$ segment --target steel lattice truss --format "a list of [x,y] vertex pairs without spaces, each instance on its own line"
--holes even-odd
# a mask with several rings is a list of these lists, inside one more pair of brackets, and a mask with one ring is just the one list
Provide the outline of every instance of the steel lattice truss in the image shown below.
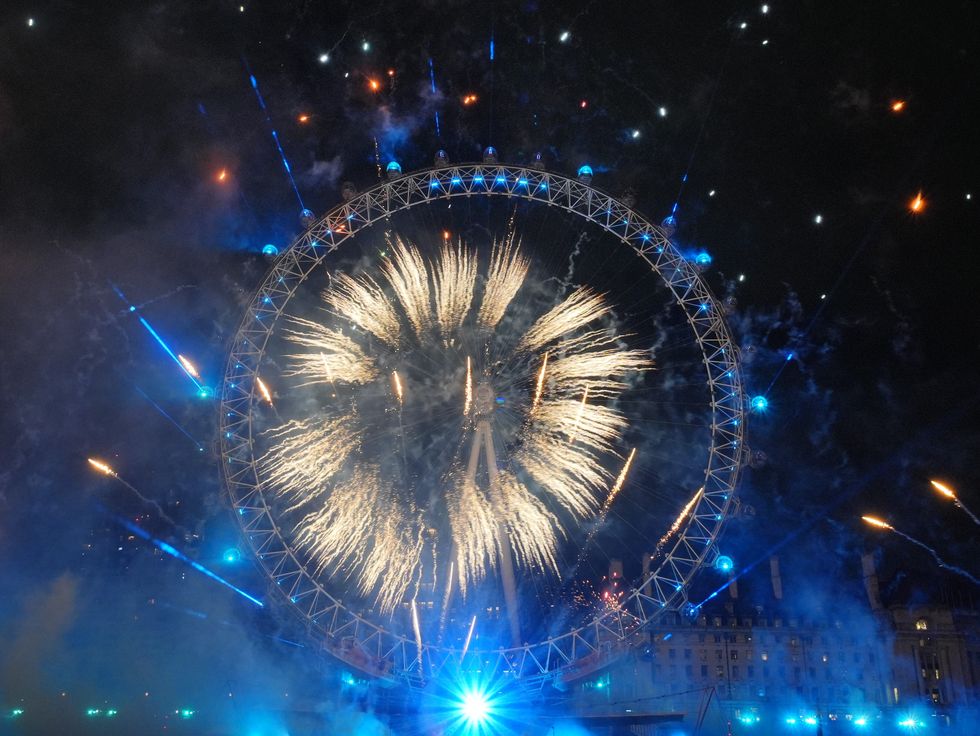
[[[529,682],[573,680],[601,667],[630,646],[647,623],[669,609],[676,610],[686,604],[686,587],[698,569],[718,556],[714,544],[731,509],[742,464],[745,402],[735,348],[720,308],[695,269],[671,243],[666,233],[629,207],[597,189],[573,178],[545,171],[494,164],[474,164],[426,169],[383,182],[328,212],[281,254],[253,297],[230,351],[221,394],[220,433],[223,471],[228,492],[244,534],[273,585],[304,618],[311,636],[327,651],[367,673],[420,685],[445,666],[478,666],[485,672],[489,661],[498,672]],[[516,648],[462,651],[425,644],[420,655],[415,640],[393,632],[352,611],[311,576],[306,565],[285,540],[269,506],[257,472],[253,446],[252,411],[261,398],[256,382],[267,342],[292,295],[327,256],[360,231],[412,207],[451,197],[498,196],[538,201],[574,213],[598,225],[635,250],[663,280],[684,312],[702,353],[712,412],[710,452],[705,470],[704,491],[687,520],[654,569],[639,580],[617,609],[604,611],[584,625],[544,641]]]

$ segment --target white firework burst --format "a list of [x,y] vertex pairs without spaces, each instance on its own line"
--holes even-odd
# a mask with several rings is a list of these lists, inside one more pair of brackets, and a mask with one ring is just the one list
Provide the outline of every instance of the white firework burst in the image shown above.
[[[493,246],[482,283],[478,278],[479,254],[462,243],[444,245],[433,263],[428,263],[416,246],[396,238],[377,280],[370,275],[336,276],[322,295],[333,324],[290,316],[283,338],[298,349],[289,355],[285,375],[300,379],[298,386],[328,385],[348,391],[346,399],[329,402],[311,418],[287,421],[263,436],[268,448],[258,462],[261,483],[282,498],[298,543],[305,549],[317,574],[350,579],[358,592],[385,613],[412,601],[424,576],[435,579],[435,570],[424,571],[425,560],[436,560],[434,528],[446,528],[453,555],[448,561],[447,597],[454,582],[462,594],[499,567],[504,554],[524,571],[557,573],[557,547],[572,525],[602,513],[622,486],[626,471],[617,447],[629,423],[614,401],[627,387],[627,375],[652,367],[646,351],[624,348],[622,337],[596,323],[610,313],[604,296],[581,287],[533,320],[518,336],[500,326],[526,280],[530,264],[512,237]],[[439,477],[436,503],[420,503],[413,497],[405,440],[423,422],[403,423],[414,403],[427,400],[412,386],[412,365],[401,366],[410,346],[427,345],[425,371],[439,373],[431,392],[450,395],[455,419],[437,415],[439,428],[451,420],[461,429],[456,453]],[[507,408],[518,416],[501,465],[496,459],[492,429],[495,383],[518,387],[522,399]],[[365,408],[371,401],[358,402],[359,390],[367,397],[389,397],[383,411]],[[398,442],[376,441],[384,432],[379,423],[396,425]],[[479,453],[486,451],[486,474],[476,472]],[[379,444],[397,460],[379,459]],[[617,479],[606,467],[622,467]],[[461,456],[470,447],[469,465]],[[473,348],[461,356],[460,345]]]

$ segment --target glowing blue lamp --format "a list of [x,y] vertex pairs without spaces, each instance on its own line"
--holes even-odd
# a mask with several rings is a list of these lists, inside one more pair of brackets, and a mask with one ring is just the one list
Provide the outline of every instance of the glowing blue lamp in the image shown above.
[[730,572],[734,567],[734,561],[730,556],[722,555],[715,560],[715,568],[720,572]]
[[756,412],[765,412],[768,408],[768,399],[762,395],[757,395],[751,399],[750,404],[752,410]]
[[580,178],[585,176],[592,177],[593,173],[592,167],[586,164],[581,166],[578,170],[577,175]]
[[482,724],[490,717],[491,713],[490,705],[486,695],[478,690],[472,689],[464,692],[459,705],[459,710],[460,714],[469,726],[478,726]]
[[234,564],[240,561],[241,557],[240,551],[237,548],[233,547],[225,550],[222,556],[223,561],[228,564]]
[[702,266],[709,266],[712,262],[712,256],[708,252],[704,251],[700,251],[695,255],[694,260],[697,265]]
[[273,244],[265,244],[262,249],[262,255],[269,257],[274,257],[278,255],[279,251],[277,247]]
[[402,174],[402,169],[399,163],[393,160],[387,164],[386,170],[389,174],[393,173]]

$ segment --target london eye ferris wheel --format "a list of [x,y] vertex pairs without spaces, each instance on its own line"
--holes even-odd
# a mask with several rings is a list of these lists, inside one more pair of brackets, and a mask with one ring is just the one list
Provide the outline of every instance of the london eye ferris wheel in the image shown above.
[[663,228],[649,222],[629,205],[593,187],[587,166],[574,179],[536,167],[501,166],[491,151],[482,164],[436,167],[404,175],[392,164],[388,179],[346,201],[316,221],[275,261],[248,306],[230,352],[221,393],[222,461],[226,486],[244,535],[280,598],[303,620],[317,646],[368,674],[420,685],[447,669],[494,671],[530,683],[567,683],[597,670],[630,647],[650,620],[685,604],[688,585],[699,568],[717,557],[716,540],[732,507],[743,455],[744,405],[738,362],[720,304]]

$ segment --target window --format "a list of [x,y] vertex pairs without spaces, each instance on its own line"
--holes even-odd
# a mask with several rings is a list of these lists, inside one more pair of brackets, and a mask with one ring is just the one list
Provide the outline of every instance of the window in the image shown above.
[[717,665],[716,668],[716,675],[718,678],[722,678],[724,674],[724,669],[722,665]]
[[708,669],[707,665],[701,665],[701,676],[703,677],[707,677],[708,675]]
[[672,660],[676,658],[676,650],[672,648],[668,650],[668,658]]
[[829,662],[829,655],[825,653],[821,656],[821,660],[824,664]]
[[719,649],[720,650],[716,650],[716,659],[721,660],[723,659],[723,651]]
[[730,657],[733,661],[738,659],[738,651],[733,649],[730,653]]
[[739,675],[739,669],[738,665],[733,665],[731,669],[732,676],[734,679],[738,679]]
[[768,661],[769,656],[767,651],[763,651],[760,655],[762,661]]
[[714,642],[716,643],[720,643],[721,641],[721,635],[719,634],[715,634],[714,637]]
[[918,618],[915,623],[915,629],[918,631],[924,631],[928,630],[928,623],[927,619],[923,618]]
[[748,665],[747,668],[747,677],[749,678],[753,678],[755,674],[754,667],[753,665]]
[[690,649],[684,649],[684,659],[688,660],[691,659],[692,654],[692,650]]
[[692,665],[686,665],[685,668],[685,674],[688,679],[692,678],[693,674],[693,670]]

